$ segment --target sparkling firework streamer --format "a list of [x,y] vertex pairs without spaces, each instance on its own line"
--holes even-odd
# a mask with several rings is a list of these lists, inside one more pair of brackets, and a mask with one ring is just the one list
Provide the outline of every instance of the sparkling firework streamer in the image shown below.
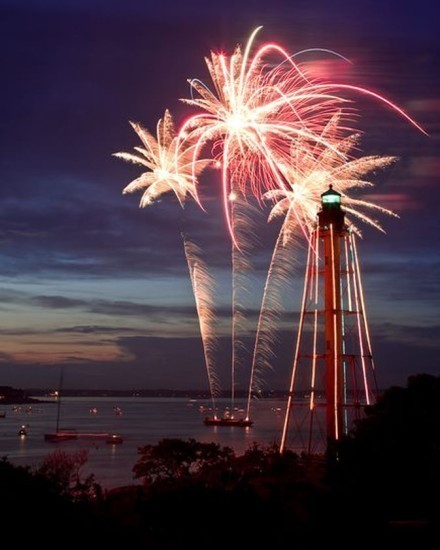
[[[241,244],[240,249],[232,245],[231,255],[232,263],[232,298],[231,363],[231,410],[234,415],[236,387],[237,382],[244,370],[243,356],[246,352],[244,338],[248,333],[248,319],[246,303],[249,296],[249,290],[252,286],[249,277],[252,272],[252,266],[251,259],[253,250],[256,245],[256,230],[255,223],[256,215],[255,208],[245,201],[239,190],[230,193],[231,211],[231,218],[236,234],[239,238]],[[249,370],[246,375],[250,375]]]
[[213,296],[214,282],[202,257],[201,249],[195,243],[190,241],[185,235],[182,235],[185,251],[188,266],[195,300],[203,346],[205,362],[212,403],[214,417],[216,418],[216,399],[220,394],[220,386],[217,372],[216,363],[217,339],[215,331],[215,314],[213,306]]
[[250,418],[251,399],[260,395],[264,389],[267,372],[273,370],[272,364],[276,356],[274,350],[277,340],[277,321],[284,308],[281,296],[281,292],[284,286],[292,277],[297,261],[297,256],[292,253],[291,247],[281,245],[283,238],[283,231],[281,230],[278,235],[271,257],[263,291],[263,295],[259,312],[251,363],[246,409],[246,418]]
[[[156,138],[140,125],[136,123],[131,124],[145,148],[135,147],[137,154],[125,153],[115,153],[114,156],[145,167],[146,171],[124,188],[124,194],[142,190],[143,194],[140,203],[140,207],[145,207],[151,204],[165,193],[170,191],[174,192],[182,208],[188,195],[196,198],[195,186],[196,182],[195,177],[211,162],[206,160],[197,160],[194,167],[192,145],[187,140],[185,148],[177,147],[177,138],[174,124],[170,111],[166,110],[163,118],[158,121]],[[207,372],[213,407],[215,412],[215,398],[219,393],[219,386],[214,363],[215,338],[213,329],[212,282],[206,266],[202,259],[199,248],[182,235],[185,254],[195,298]]]

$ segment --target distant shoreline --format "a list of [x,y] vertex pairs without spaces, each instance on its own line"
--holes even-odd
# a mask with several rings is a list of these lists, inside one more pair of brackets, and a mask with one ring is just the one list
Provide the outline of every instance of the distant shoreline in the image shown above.
[[30,396],[30,392],[20,389],[13,388],[9,386],[0,386],[0,407],[6,405],[38,404],[45,403],[51,403],[52,401],[41,399],[37,399]]
[[[96,389],[62,389],[62,397],[164,397],[168,398],[172,397],[194,399],[211,399],[211,394],[206,390],[185,390],[163,389],[148,389],[118,390]],[[53,397],[53,390],[31,388],[25,390],[25,394],[37,397]],[[272,390],[260,393],[257,398],[287,398],[287,391],[276,390]],[[236,398],[247,398],[248,394],[245,390],[238,390],[234,393]],[[231,398],[230,391],[224,391],[215,398]]]
[[[101,397],[124,398],[135,397],[152,398],[179,398],[209,400],[212,398],[209,390],[182,390],[162,388],[156,389],[131,389],[125,390],[103,389],[71,389],[62,389],[62,397]],[[0,405],[5,404],[39,403],[46,402],[51,403],[56,402],[56,394],[53,388],[49,389],[35,388],[22,389],[18,390],[8,387],[0,386]],[[285,390],[266,390],[252,397],[255,399],[288,399],[289,392]],[[235,399],[247,399],[248,395],[247,390],[235,390]],[[215,399],[227,399],[232,397],[230,391],[224,391],[215,397]],[[309,392],[299,391],[295,393],[295,397],[301,399],[309,399]],[[318,398],[326,393],[317,391],[316,395]]]

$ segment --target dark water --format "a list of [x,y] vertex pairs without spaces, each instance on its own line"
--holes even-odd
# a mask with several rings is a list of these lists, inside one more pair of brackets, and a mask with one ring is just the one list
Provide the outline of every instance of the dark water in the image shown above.
[[[77,440],[58,443],[49,443],[44,440],[44,434],[55,431],[57,412],[57,403],[43,403],[29,407],[25,405],[14,410],[12,406],[0,408],[6,412],[6,418],[0,418],[0,456],[6,456],[15,464],[37,466],[47,454],[56,449],[72,452],[82,449],[88,450],[88,461],[82,471],[84,475],[94,473],[96,479],[103,487],[108,488],[134,483],[132,468],[138,457],[137,448],[144,444],[157,442],[163,438],[193,438],[205,442],[213,442],[231,447],[239,454],[245,451],[254,441],[264,445],[280,442],[285,401],[264,399],[253,402],[251,412],[254,424],[251,428],[229,427],[208,427],[203,424],[204,417],[210,414],[208,400],[191,401],[185,398],[144,398],[136,397],[118,398],[65,397],[60,408],[60,427],[76,429],[80,432],[117,432],[123,436],[123,444],[111,445],[105,441]],[[17,433],[23,424],[27,426],[27,437],[20,437]],[[228,400],[219,400],[219,409],[230,404]],[[237,408],[244,408],[245,401],[237,401]],[[113,407],[120,407],[122,414],[116,415]],[[95,407],[96,413],[90,412]]]

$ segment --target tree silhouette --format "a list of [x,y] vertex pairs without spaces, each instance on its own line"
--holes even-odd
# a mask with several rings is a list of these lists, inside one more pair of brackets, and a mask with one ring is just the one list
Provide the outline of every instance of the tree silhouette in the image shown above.
[[438,522],[440,516],[439,511],[438,496],[440,489],[440,377],[423,374],[408,378],[407,387],[392,387],[383,393],[375,405],[366,408],[366,417],[358,421],[349,437],[341,443],[339,450],[340,454],[340,463],[337,469],[339,490],[352,495],[364,501],[369,510],[373,510],[385,520],[423,520],[433,525]]

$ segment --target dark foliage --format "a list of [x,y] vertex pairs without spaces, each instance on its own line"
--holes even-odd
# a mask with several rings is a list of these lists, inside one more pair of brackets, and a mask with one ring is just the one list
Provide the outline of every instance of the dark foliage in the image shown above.
[[72,501],[85,501],[98,497],[101,491],[99,485],[94,482],[94,476],[90,475],[83,479],[81,475],[81,469],[87,461],[88,457],[88,452],[84,450],[80,450],[73,453],[67,453],[61,449],[57,449],[47,455],[35,473],[39,476],[46,480],[47,484],[52,486],[54,491],[60,495],[65,496]]
[[53,477],[47,477],[26,467],[13,466],[5,457],[0,462],[0,506],[1,530],[3,541],[9,540],[11,547],[24,548],[42,545],[46,550],[59,549],[77,549],[85,545],[100,547],[117,548],[112,544],[119,540],[122,545],[123,539],[119,529],[105,520],[98,511],[102,504],[97,499],[97,491],[93,497],[89,496],[77,500],[77,493],[71,495],[59,486]]
[[[148,536],[148,547],[161,549],[210,548],[245,548],[267,546],[271,548],[280,548],[293,537],[297,548],[307,548],[306,542],[312,535],[320,494],[323,490],[321,482],[325,469],[323,461],[301,459],[293,453],[280,454],[277,447],[264,448],[255,444],[241,456],[236,456],[231,449],[213,444],[200,443],[193,440],[164,439],[156,445],[149,445],[139,449],[140,458],[134,468],[136,475],[144,481],[143,489],[138,491],[136,508],[138,525]],[[117,501],[118,495],[113,495],[113,501]]]
[[392,387],[383,394],[375,405],[367,408],[365,417],[357,423],[349,437],[340,443],[339,460],[332,472],[333,491],[343,503],[359,501],[361,509],[361,517],[370,517],[372,523],[379,526],[386,532],[400,531],[405,534],[405,543],[412,534],[420,542],[421,533],[430,533],[439,525],[440,515],[439,495],[440,487],[440,378],[428,375],[409,377],[406,388]]
[[214,443],[204,443],[191,439],[187,440],[175,439],[164,439],[155,445],[147,445],[139,449],[140,458],[133,469],[136,478],[141,478],[146,486],[162,481],[175,481],[202,475],[208,469],[217,467],[226,466],[234,455],[232,449],[220,446]]

